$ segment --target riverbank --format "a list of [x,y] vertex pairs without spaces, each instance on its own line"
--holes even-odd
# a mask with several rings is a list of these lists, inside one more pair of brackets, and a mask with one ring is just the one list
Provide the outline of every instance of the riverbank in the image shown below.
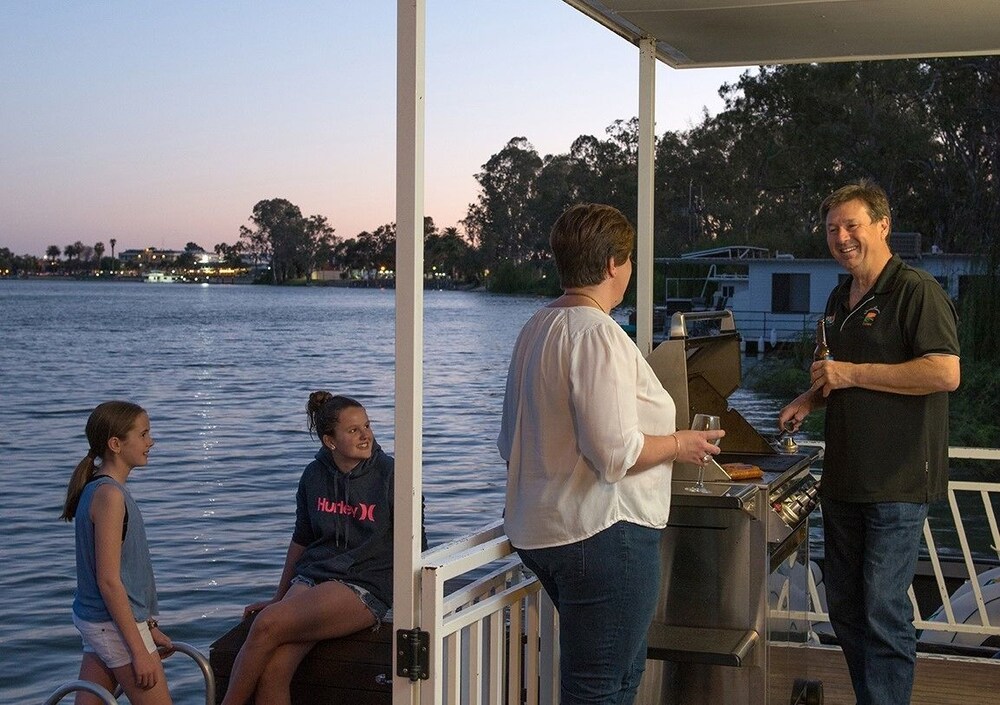
[[[276,285],[268,280],[266,275],[231,275],[203,274],[190,272],[173,276],[170,280],[149,281],[148,274],[101,272],[92,272],[83,274],[38,273],[11,275],[0,275],[0,281],[71,281],[101,283],[159,283],[182,284],[231,284],[298,287],[384,289],[391,290],[395,288],[395,279],[391,277],[361,278],[333,278],[291,279]],[[457,281],[448,277],[425,278],[425,289],[448,291],[486,291],[486,287],[478,282]]]

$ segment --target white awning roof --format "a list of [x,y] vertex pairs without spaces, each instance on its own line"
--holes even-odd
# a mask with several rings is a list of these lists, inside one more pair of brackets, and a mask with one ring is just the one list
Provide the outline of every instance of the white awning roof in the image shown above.
[[646,36],[656,39],[656,57],[673,68],[775,64],[995,54],[1000,54],[1000,0],[564,0],[633,43]]

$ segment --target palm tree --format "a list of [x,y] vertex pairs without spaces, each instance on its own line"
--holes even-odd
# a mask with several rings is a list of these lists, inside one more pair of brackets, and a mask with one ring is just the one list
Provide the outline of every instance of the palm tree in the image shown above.
[[46,251],[47,258],[54,261],[60,257],[61,251],[60,247],[56,245],[49,245]]
[[103,255],[105,250],[105,246],[103,242],[96,242],[93,248],[94,253],[97,264],[97,269],[101,269],[101,263]]
[[109,242],[111,249],[111,256],[113,260],[115,257],[115,249],[117,242],[116,238],[111,238],[110,237]]

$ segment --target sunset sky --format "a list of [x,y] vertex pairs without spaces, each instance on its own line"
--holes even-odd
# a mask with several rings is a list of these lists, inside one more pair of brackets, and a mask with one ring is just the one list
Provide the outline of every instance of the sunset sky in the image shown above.
[[[191,240],[209,250],[220,242],[234,243],[255,202],[265,198],[286,197],[307,215],[324,214],[341,238],[394,221],[395,3],[390,0],[170,1],[0,0],[0,245],[18,254],[43,255],[47,246],[117,240],[117,250],[150,246],[179,249]],[[541,154],[565,153],[579,134],[603,135],[608,124],[636,115],[638,50],[559,0],[427,0],[426,211],[439,227],[456,226],[478,194],[474,173],[513,136],[525,136]],[[657,134],[699,123],[703,109],[720,110],[719,86],[736,80],[745,69],[673,70],[661,64],[657,72]]]

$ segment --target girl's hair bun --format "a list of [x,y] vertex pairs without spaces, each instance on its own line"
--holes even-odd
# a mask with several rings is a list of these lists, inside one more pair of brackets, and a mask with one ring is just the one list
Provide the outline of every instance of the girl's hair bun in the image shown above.
[[319,390],[311,393],[307,404],[307,411],[311,417],[330,399],[334,397],[329,391],[323,390]]

